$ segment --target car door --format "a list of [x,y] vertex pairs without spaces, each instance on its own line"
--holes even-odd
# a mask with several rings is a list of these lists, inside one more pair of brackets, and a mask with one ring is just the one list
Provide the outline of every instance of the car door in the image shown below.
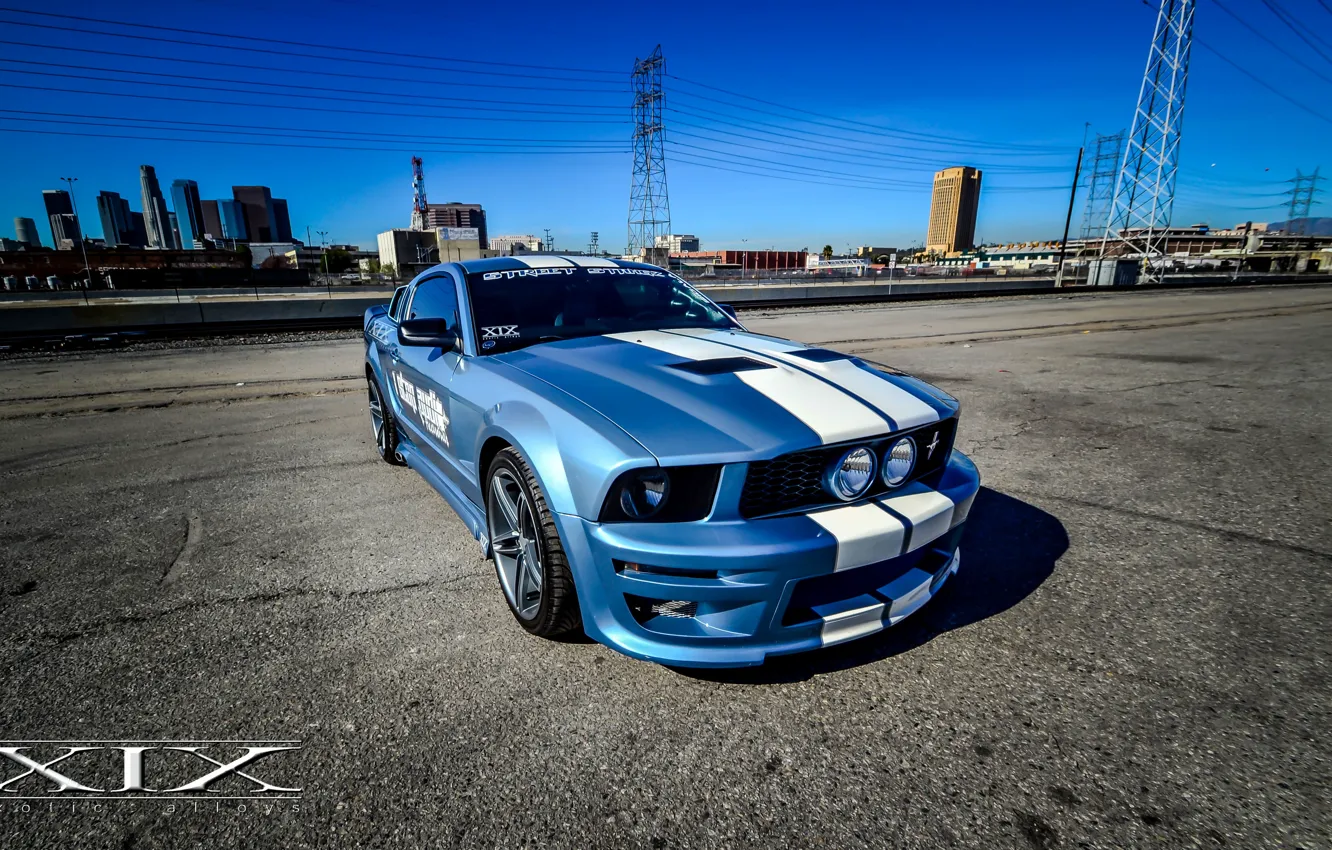
[[[462,486],[464,478],[458,460],[451,421],[450,383],[462,357],[458,350],[445,351],[437,347],[403,345],[395,341],[393,353],[389,360],[394,388],[402,408],[403,419],[413,441],[444,476],[456,486]],[[446,271],[416,283],[399,315],[400,320],[431,318],[444,319],[450,328],[459,329],[458,295],[455,279]]]

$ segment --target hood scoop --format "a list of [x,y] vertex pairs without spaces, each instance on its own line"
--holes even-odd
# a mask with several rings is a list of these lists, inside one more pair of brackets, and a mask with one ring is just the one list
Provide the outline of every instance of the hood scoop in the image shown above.
[[672,368],[698,375],[716,375],[755,370],[777,368],[771,364],[765,363],[745,356],[739,356],[682,362],[668,365]]

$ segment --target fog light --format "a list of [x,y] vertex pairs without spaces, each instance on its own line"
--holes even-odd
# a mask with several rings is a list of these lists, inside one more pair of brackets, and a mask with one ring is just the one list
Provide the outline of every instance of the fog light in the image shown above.
[[885,453],[882,471],[883,483],[889,487],[897,487],[907,480],[913,470],[916,457],[916,447],[911,437],[902,437],[893,443]]
[[845,452],[835,463],[830,466],[826,475],[825,488],[835,497],[844,501],[850,501],[862,495],[868,490],[874,479],[877,463],[875,455],[867,447],[856,447]]

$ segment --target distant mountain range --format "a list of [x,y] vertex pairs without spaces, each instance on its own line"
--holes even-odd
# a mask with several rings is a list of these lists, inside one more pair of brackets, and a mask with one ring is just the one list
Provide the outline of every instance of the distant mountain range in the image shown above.
[[[1314,236],[1332,236],[1332,217],[1310,217],[1305,219],[1295,219],[1295,223],[1304,222],[1304,234]],[[1291,231],[1287,222],[1270,222],[1267,230],[1278,230]]]

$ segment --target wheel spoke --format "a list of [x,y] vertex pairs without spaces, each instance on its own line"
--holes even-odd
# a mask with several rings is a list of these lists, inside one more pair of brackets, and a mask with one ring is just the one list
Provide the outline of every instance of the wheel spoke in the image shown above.
[[500,477],[496,476],[492,481],[492,488],[495,498],[494,500],[510,529],[516,532],[520,531],[518,507],[513,497],[509,494],[505,485]]
[[542,568],[538,552],[536,541],[528,541],[524,549],[523,565],[528,575],[529,582],[535,591],[540,592],[542,585]]
[[510,531],[492,536],[492,547],[503,556],[517,558],[521,550],[520,539],[519,534],[515,531]]

